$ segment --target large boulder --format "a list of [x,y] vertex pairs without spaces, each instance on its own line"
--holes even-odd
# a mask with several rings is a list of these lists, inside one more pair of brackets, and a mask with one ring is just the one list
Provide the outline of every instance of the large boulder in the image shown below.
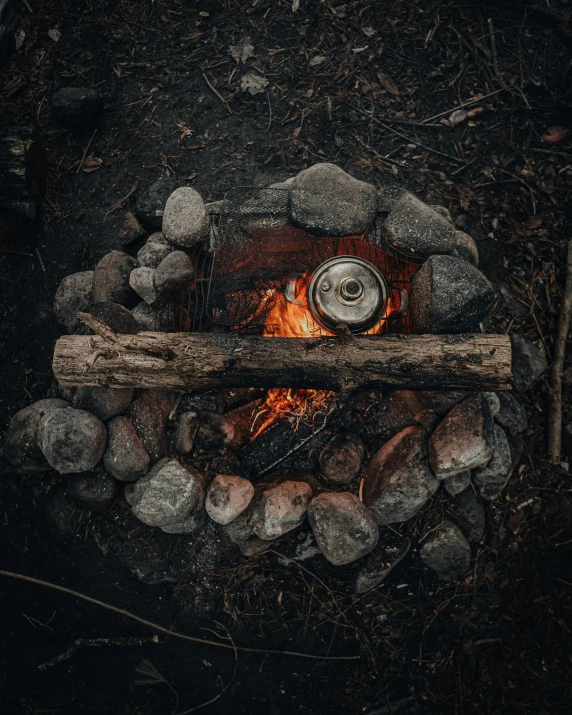
[[137,265],[136,260],[125,253],[114,250],[103,257],[97,264],[94,271],[93,288],[93,297],[95,302],[113,302],[118,303],[128,308],[134,307],[138,301],[138,297],[129,284],[129,276],[131,272]]
[[53,115],[59,123],[68,128],[77,128],[90,124],[98,119],[103,109],[103,99],[101,93],[92,88],[72,87],[60,89],[51,96],[51,106]]
[[204,498],[204,479],[200,473],[182,466],[177,460],[165,458],[161,460],[143,477],[125,489],[125,496],[132,509],[132,513],[145,524],[161,528],[168,533],[190,533],[200,527]]
[[446,581],[457,580],[463,577],[470,568],[471,558],[471,546],[459,528],[449,521],[445,521],[439,530],[431,534],[423,544],[420,550],[420,556],[424,564],[436,572],[440,578]]
[[483,274],[471,264],[461,259],[445,255],[436,255],[429,258],[415,273],[411,282],[410,303],[411,307],[410,311],[413,328],[416,333],[453,333],[478,332],[482,321],[488,316],[496,300],[495,291]]
[[429,459],[435,475],[440,479],[444,479],[473,468],[486,465],[492,456],[492,449],[489,442],[493,427],[489,406],[482,393],[474,393],[455,406],[451,410],[434,431],[429,441]]
[[360,235],[366,232],[372,224],[375,217],[377,202],[376,190],[372,185],[355,179],[340,168],[330,163],[321,163],[314,165],[298,174],[290,185],[290,209],[289,220],[295,226],[311,234],[321,236],[347,236]]
[[305,482],[287,480],[277,485],[266,489],[255,506],[252,524],[252,529],[257,536],[264,540],[273,540],[300,526],[306,517],[306,512],[313,495],[312,488]]
[[428,459],[426,430],[419,426],[410,426],[401,431],[387,442],[372,458],[366,468],[363,493],[364,504],[371,510],[378,523],[387,524],[406,521],[416,515],[438,489],[439,482],[431,470]]
[[492,451],[492,456],[486,465],[473,470],[473,481],[480,496],[489,501],[496,499],[503,491],[510,477],[513,464],[513,457],[508,439],[504,431],[499,425],[495,425],[493,434],[490,440]]
[[202,197],[195,189],[188,187],[182,187],[175,190],[169,197],[166,203],[162,223],[162,233],[169,242],[179,246],[190,248],[207,239],[209,234],[209,218]]
[[11,465],[23,472],[33,472],[51,469],[40,447],[39,440],[39,429],[42,418],[48,413],[55,410],[70,407],[70,403],[61,399],[53,398],[38,401],[16,413],[12,418],[9,424],[3,450],[3,456]]
[[105,449],[107,438],[107,431],[103,422],[91,413],[77,409],[70,408],[50,410],[41,418],[39,426],[39,441],[40,447],[48,462],[54,469],[63,474],[85,472],[94,468],[102,459]]
[[308,519],[319,548],[327,560],[334,565],[342,565],[354,562],[374,549],[378,541],[379,535],[379,528],[371,513],[356,496],[348,492],[324,492],[313,499],[308,509]]
[[114,418],[108,424],[108,439],[107,448],[103,457],[103,463],[108,472],[118,480],[128,482],[136,480],[147,473],[150,463],[150,457],[138,436],[136,431],[129,417],[123,415]]
[[149,229],[160,230],[162,225],[165,206],[169,197],[176,189],[180,187],[180,180],[175,177],[165,177],[158,179],[146,188],[140,193],[136,203],[135,213],[140,222]]
[[80,322],[77,316],[77,312],[87,312],[93,300],[93,287],[94,271],[84,271],[67,276],[62,280],[56,292],[54,300],[54,312],[59,323],[65,328],[68,333],[72,333],[80,326]]
[[342,433],[333,436],[322,450],[319,456],[320,473],[330,482],[337,485],[346,485],[351,483],[359,474],[365,453],[364,443],[358,435],[351,433]]
[[541,350],[531,341],[525,337],[519,334],[511,334],[510,338],[512,346],[512,369],[515,390],[525,390],[530,388],[545,372],[548,366],[547,360]]
[[250,481],[241,477],[233,475],[216,475],[207,491],[205,506],[207,513],[213,521],[225,525],[229,524],[245,511],[251,502],[255,492],[254,487]]
[[83,386],[76,389],[73,404],[75,408],[90,412],[104,422],[123,413],[129,405],[133,396],[134,392],[133,388],[109,388],[94,386]]

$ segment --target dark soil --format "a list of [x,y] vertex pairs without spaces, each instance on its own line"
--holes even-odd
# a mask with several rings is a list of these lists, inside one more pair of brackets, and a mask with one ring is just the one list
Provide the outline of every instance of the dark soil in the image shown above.
[[[557,0],[527,9],[518,2],[460,3],[446,0],[331,3],[303,0],[295,13],[291,0],[60,2],[15,0],[25,33],[23,45],[0,73],[0,119],[4,125],[40,125],[51,167],[42,221],[0,248],[0,424],[4,429],[13,412],[46,395],[51,382],[50,359],[53,342],[61,333],[51,310],[57,283],[68,273],[88,269],[117,243],[123,217],[143,188],[161,176],[175,175],[214,200],[236,185],[268,185],[318,161],[330,161],[375,184],[402,183],[427,202],[443,204],[478,242],[484,272],[504,291],[488,329],[521,332],[551,350],[563,280],[562,269],[572,212],[572,133],[556,144],[540,139],[548,126],[572,126],[571,34],[568,2]],[[230,635],[237,646],[360,656],[356,661],[314,661],[276,655],[239,653],[235,677],[233,652],[160,635],[159,645],[86,649],[42,672],[37,667],[81,638],[150,635],[153,629],[61,593],[3,578],[0,582],[0,702],[4,713],[164,713],[188,711],[216,697],[232,678],[230,688],[203,711],[214,713],[536,713],[570,713],[572,706],[572,501],[568,468],[553,469],[544,461],[546,384],[542,381],[522,398],[530,413],[525,456],[502,499],[489,507],[485,540],[475,551],[475,570],[460,584],[444,585],[420,566],[416,542],[450,507],[439,499],[400,532],[413,536],[414,550],[378,590],[359,598],[350,591],[350,570],[326,567],[323,558],[303,562],[303,569],[268,553],[248,562],[223,549],[206,575],[192,559],[216,534],[206,531],[196,538],[168,536],[134,523],[121,500],[104,516],[65,513],[57,523],[44,517],[64,481],[53,475],[26,477],[5,473],[0,481],[2,567],[67,586],[184,633],[210,639]],[[106,98],[101,124],[70,133],[51,118],[49,96],[63,86],[95,86]],[[481,112],[454,127],[439,123],[460,105],[482,94]],[[167,681],[137,686],[135,667],[148,658]],[[255,96],[240,91],[241,78],[248,70],[268,79],[268,89]],[[255,54],[238,67],[228,50],[250,38]],[[489,17],[493,20],[499,62],[492,62]],[[114,547],[131,539],[135,545],[127,557]],[[169,569],[174,581],[155,583],[162,567]],[[401,536],[387,529],[382,544],[398,543]],[[297,536],[275,548],[290,554]],[[62,34],[57,42],[47,35],[54,27]],[[363,115],[371,110],[384,127]],[[79,164],[89,141],[88,163]],[[205,74],[224,102],[205,83]]]

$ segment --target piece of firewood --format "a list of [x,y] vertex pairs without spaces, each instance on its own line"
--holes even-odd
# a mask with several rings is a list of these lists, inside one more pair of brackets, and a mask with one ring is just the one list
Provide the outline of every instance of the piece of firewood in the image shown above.
[[361,387],[384,385],[402,389],[420,389],[501,390],[510,389],[512,382],[511,347],[509,336],[496,334],[446,335],[405,335],[359,336],[346,345],[337,338],[278,338],[225,334],[147,332],[133,335],[117,335],[113,347],[101,336],[64,335],[56,343],[53,360],[54,374],[63,386],[99,385],[103,386],[170,389],[183,391],[227,387],[281,387],[327,389],[345,392]]

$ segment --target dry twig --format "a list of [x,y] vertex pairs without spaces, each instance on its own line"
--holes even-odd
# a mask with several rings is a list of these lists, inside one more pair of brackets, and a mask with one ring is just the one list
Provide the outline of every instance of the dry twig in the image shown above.
[[90,647],[119,646],[140,646],[149,643],[157,644],[159,641],[158,636],[154,635],[155,636],[106,638],[78,639],[65,651],[38,666],[39,670],[46,670],[53,666],[68,660],[79,650]]

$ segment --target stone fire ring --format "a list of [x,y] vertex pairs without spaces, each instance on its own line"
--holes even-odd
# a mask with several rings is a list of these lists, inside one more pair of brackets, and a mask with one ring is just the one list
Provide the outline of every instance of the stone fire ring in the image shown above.
[[[193,466],[195,455],[215,449],[239,450],[246,441],[237,426],[241,405],[229,409],[189,409],[187,397],[164,391],[97,387],[65,388],[55,385],[50,396],[18,412],[11,421],[3,451],[3,458],[21,474],[55,471],[70,476],[64,499],[91,511],[105,510],[123,493],[135,519],[168,533],[192,535],[209,518],[246,557],[266,550],[288,533],[309,522],[317,550],[336,567],[358,561],[357,591],[367,591],[382,580],[388,569],[376,570],[365,557],[383,543],[384,526],[412,520],[443,487],[460,515],[456,523],[446,521],[421,542],[420,559],[445,580],[461,578],[471,566],[471,542],[480,543],[485,530],[485,504],[501,495],[521,456],[526,417],[522,405],[512,393],[390,392],[384,399],[379,435],[370,451],[354,430],[333,434],[318,456],[316,474],[271,474],[254,484],[246,473],[205,476]],[[275,186],[286,198],[277,215],[283,227],[317,236],[365,236],[376,217],[381,223],[380,247],[397,255],[416,257],[421,263],[411,283],[411,322],[415,333],[478,333],[496,301],[496,290],[478,269],[478,250],[471,236],[456,229],[446,208],[428,206],[401,187],[376,189],[330,164],[318,164]],[[188,284],[194,275],[188,249],[216,244],[209,217],[221,210],[221,203],[206,205],[195,189],[177,186],[174,179],[160,179],[139,198],[134,214],[128,211],[118,239],[124,246],[148,236],[135,257],[116,249],[102,258],[93,270],[74,274],[63,279],[54,300],[54,314],[68,334],[81,330],[77,312],[87,312],[103,320],[115,333],[129,334],[154,329],[161,300]],[[512,336],[515,388],[525,391],[543,373],[547,363],[536,346],[520,336]],[[250,207],[254,221],[266,221]]]

